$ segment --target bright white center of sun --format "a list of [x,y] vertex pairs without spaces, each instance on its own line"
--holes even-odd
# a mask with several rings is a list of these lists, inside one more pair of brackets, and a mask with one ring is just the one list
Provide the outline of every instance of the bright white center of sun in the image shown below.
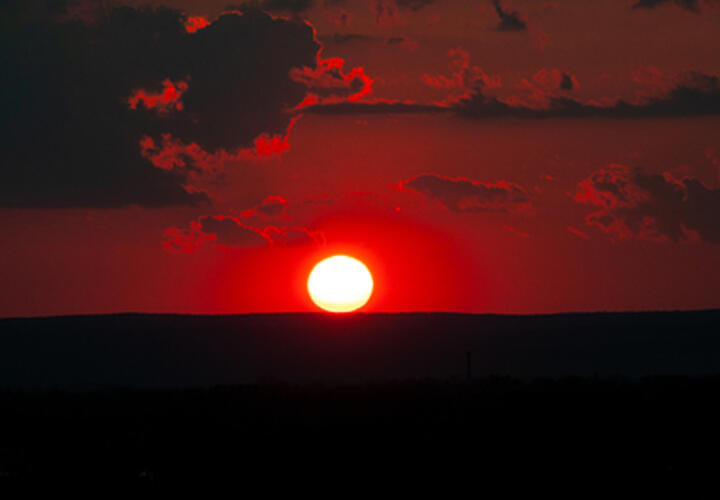
[[363,306],[368,302],[373,290],[373,281],[371,273],[363,263],[356,259],[343,255],[336,255],[319,262],[313,269],[309,276],[307,285],[310,296],[315,304],[326,311],[339,313],[353,311]]

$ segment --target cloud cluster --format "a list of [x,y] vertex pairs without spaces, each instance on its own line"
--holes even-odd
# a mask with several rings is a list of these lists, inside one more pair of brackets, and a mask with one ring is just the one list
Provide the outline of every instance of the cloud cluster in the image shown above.
[[349,27],[354,16],[349,12],[343,9],[339,9],[335,11],[330,11],[326,12],[326,17],[329,22],[338,29],[346,29]]
[[450,89],[460,91],[449,96],[440,104],[447,105],[456,103],[460,98],[469,96],[484,89],[494,89],[502,86],[502,78],[498,75],[489,75],[481,67],[471,65],[469,52],[460,47],[447,51],[451,60],[449,64],[450,76],[423,74],[422,82],[431,87]]
[[[652,88],[641,93],[632,101],[618,99],[581,101],[571,96],[573,91],[579,87],[578,79],[570,72],[553,69],[541,69],[529,80],[524,78],[519,87],[527,94],[501,98],[487,94],[486,90],[501,86],[502,82],[500,76],[487,74],[479,67],[470,65],[468,53],[461,49],[452,49],[451,54],[450,75],[423,75],[422,80],[428,86],[458,90],[439,103],[429,104],[397,100],[365,99],[348,102],[309,106],[306,111],[321,114],[400,114],[453,112],[463,117],[478,119],[504,117],[527,118],[590,118],[594,117],[615,118],[703,116],[720,114],[720,78],[697,71],[684,72],[673,77],[653,78]],[[642,75],[633,75],[634,81]]]
[[520,186],[512,182],[502,181],[495,183],[483,183],[460,177],[455,178],[432,174],[420,174],[398,184],[396,188],[403,191],[415,191],[439,203],[447,209],[457,212],[468,213],[491,212],[511,212],[527,208],[530,202],[527,192]]
[[575,197],[576,201],[594,206],[599,210],[587,215],[586,224],[597,227],[615,239],[628,239],[633,238],[657,241],[678,241],[696,236],[711,243],[720,243],[720,220],[717,216],[720,212],[720,190],[709,189],[692,176],[678,179],[668,173],[652,174],[620,164],[611,164],[606,168],[600,169],[579,183]]
[[387,27],[407,24],[408,20],[400,11],[410,11],[410,13],[414,13],[433,3],[435,0],[371,0],[369,5],[377,26]]
[[527,22],[519,12],[511,10],[507,10],[502,7],[500,0],[492,0],[492,3],[499,18],[499,22],[496,28],[499,31],[526,31],[528,27]]
[[242,218],[256,217],[267,218],[282,217],[286,216],[287,209],[289,205],[288,200],[281,196],[269,196],[256,206],[242,213]]
[[370,9],[374,17],[376,25],[381,26],[392,26],[405,24],[406,22],[404,18],[400,13],[398,6],[393,0],[372,0],[370,4]]
[[205,245],[223,249],[241,249],[260,248],[268,246],[288,246],[319,245],[325,242],[324,236],[321,232],[299,227],[281,227],[275,226],[255,227],[244,223],[240,218],[223,215],[203,216],[191,222],[187,228],[179,228],[175,227],[167,229],[163,235],[163,248],[172,253],[193,253]]
[[183,13],[167,8],[117,8],[106,11],[90,24],[68,19],[61,3],[43,15],[28,15],[25,10],[32,2],[10,2],[4,6],[4,21],[13,25],[0,31],[5,71],[0,72],[1,146],[4,157],[0,166],[0,207],[117,207],[133,204],[145,206],[195,205],[208,202],[208,196],[191,187],[191,172],[202,168],[194,164],[193,154],[185,155],[185,166],[176,162],[173,168],[161,168],[147,152],[148,138],[157,148],[165,144],[196,148],[206,155],[229,154],[245,147],[268,152],[280,148],[294,117],[286,111],[298,105],[308,93],[305,84],[290,77],[290,70],[297,67],[316,68],[320,46],[311,27],[305,23],[273,18],[257,10],[225,14],[210,23],[189,23]]
[[336,57],[327,59],[317,58],[316,65],[293,68],[290,72],[290,77],[293,81],[303,84],[308,91],[303,101],[294,109],[299,109],[318,104],[323,105],[357,101],[371,94],[373,89],[373,80],[364,71],[364,67],[355,67],[349,73],[344,72],[344,59]]
[[532,109],[546,109],[550,106],[553,99],[558,98],[568,98],[570,92],[579,88],[579,83],[577,78],[572,74],[568,72],[555,69],[540,68],[530,79],[526,78],[522,78],[520,84],[516,87],[522,91],[522,95],[514,95],[504,100],[504,102],[514,107],[526,107]]
[[526,118],[571,117],[575,118],[594,117],[622,118],[641,117],[666,117],[715,115],[720,114],[720,79],[716,76],[695,72],[687,72],[676,77],[674,85],[669,91],[661,95],[652,96],[641,102],[629,102],[622,100],[617,100],[611,103],[599,102],[584,102],[562,95],[548,95],[542,107],[537,108],[512,99],[504,100],[477,92],[463,99],[454,108],[461,116],[477,118],[508,116]]
[[445,113],[451,111],[451,108],[434,104],[421,104],[411,101],[407,101],[380,99],[374,99],[370,101],[366,100],[359,102],[343,102],[335,104],[323,105],[313,105],[304,110],[314,114],[325,114],[329,115],[336,114],[342,115],[355,114],[368,114],[372,115],[393,114],[422,114]]

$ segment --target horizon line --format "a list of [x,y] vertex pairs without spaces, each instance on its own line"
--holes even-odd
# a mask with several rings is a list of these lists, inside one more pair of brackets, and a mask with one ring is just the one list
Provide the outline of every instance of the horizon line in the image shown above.
[[720,308],[703,308],[699,309],[658,309],[577,311],[528,313],[469,312],[451,311],[380,311],[366,312],[362,311],[346,313],[332,313],[321,311],[293,311],[271,312],[220,313],[176,312],[146,312],[130,311],[95,313],[59,314],[28,316],[0,316],[0,321],[9,320],[32,320],[86,318],[95,317],[129,316],[208,317],[297,316],[309,316],[347,318],[362,316],[399,316],[422,315],[469,316],[502,317],[539,317],[562,316],[596,315],[667,314],[720,313]]

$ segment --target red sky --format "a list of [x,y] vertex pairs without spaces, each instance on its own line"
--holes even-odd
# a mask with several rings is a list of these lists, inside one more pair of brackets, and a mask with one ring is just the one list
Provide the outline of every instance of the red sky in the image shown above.
[[[222,13],[228,1],[152,1],[183,12],[132,10],[149,2],[106,2],[70,2],[67,11],[51,11],[41,1],[11,2],[0,29],[13,72],[1,78],[5,110],[0,215],[6,235],[0,249],[0,317],[129,311],[196,313],[315,311],[304,291],[305,278],[318,258],[338,252],[352,253],[369,264],[378,285],[366,311],[443,311],[535,313],[608,310],[720,308],[720,113],[719,6],[718,2],[643,2],[604,0],[593,2],[525,0],[494,4],[488,1],[260,1],[271,17],[242,5],[234,14]],[[192,33],[185,32],[186,17],[203,18],[210,23]],[[29,47],[47,58],[36,62],[17,56]],[[54,50],[38,51],[54,39]]]

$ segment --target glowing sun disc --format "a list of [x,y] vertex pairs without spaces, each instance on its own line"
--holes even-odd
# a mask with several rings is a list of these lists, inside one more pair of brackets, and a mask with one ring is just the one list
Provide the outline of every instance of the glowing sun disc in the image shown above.
[[373,281],[371,273],[361,261],[345,255],[336,255],[325,259],[315,265],[308,278],[307,288],[312,301],[319,307],[327,311],[337,313],[350,312],[358,309],[365,305],[371,297],[373,289]]

